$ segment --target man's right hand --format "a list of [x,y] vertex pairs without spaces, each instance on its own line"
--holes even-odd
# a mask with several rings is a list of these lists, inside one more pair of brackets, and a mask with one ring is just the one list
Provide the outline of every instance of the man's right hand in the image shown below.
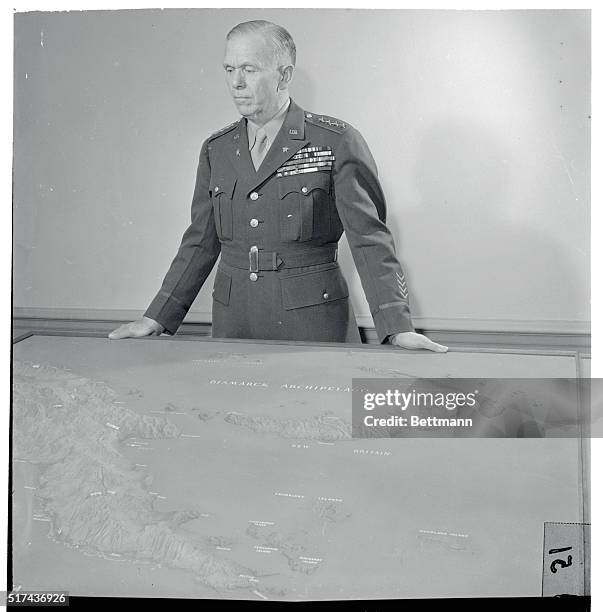
[[145,316],[140,319],[123,325],[111,332],[108,336],[111,339],[117,339],[133,337],[142,337],[152,335],[161,335],[165,328],[157,322]]

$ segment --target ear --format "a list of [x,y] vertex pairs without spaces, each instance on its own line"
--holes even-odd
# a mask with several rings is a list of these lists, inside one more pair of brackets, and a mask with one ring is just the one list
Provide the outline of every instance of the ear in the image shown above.
[[280,67],[281,77],[278,86],[278,90],[283,90],[287,89],[293,78],[294,69],[294,65],[288,65]]

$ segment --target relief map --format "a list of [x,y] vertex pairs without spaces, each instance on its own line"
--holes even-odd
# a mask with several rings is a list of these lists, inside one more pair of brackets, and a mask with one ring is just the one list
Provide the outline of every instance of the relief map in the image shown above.
[[13,351],[13,440],[12,558],[14,586],[25,590],[68,590],[72,595],[213,598],[265,600],[308,600],[478,596],[540,596],[542,566],[542,533],[544,521],[580,521],[582,505],[578,440],[572,439],[357,439],[351,436],[351,392],[352,378],[436,376],[575,377],[573,357],[453,352],[443,355],[377,349],[166,339],[111,340],[100,338],[33,336],[15,344]]

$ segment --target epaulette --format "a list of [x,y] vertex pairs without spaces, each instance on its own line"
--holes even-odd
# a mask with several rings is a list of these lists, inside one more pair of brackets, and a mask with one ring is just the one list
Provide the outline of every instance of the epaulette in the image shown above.
[[345,129],[349,127],[348,123],[338,119],[324,115],[317,114],[306,112],[305,117],[307,121],[317,126],[332,130],[338,133],[342,133]]
[[231,131],[239,124],[239,120],[236,121],[228,125],[213,133],[208,137],[208,141],[213,140]]

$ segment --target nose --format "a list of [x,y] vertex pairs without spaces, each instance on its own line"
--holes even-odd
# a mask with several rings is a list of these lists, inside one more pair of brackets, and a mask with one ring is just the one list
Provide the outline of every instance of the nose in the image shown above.
[[231,74],[232,84],[233,88],[237,89],[241,89],[245,87],[245,83],[244,74],[241,69],[234,69]]

